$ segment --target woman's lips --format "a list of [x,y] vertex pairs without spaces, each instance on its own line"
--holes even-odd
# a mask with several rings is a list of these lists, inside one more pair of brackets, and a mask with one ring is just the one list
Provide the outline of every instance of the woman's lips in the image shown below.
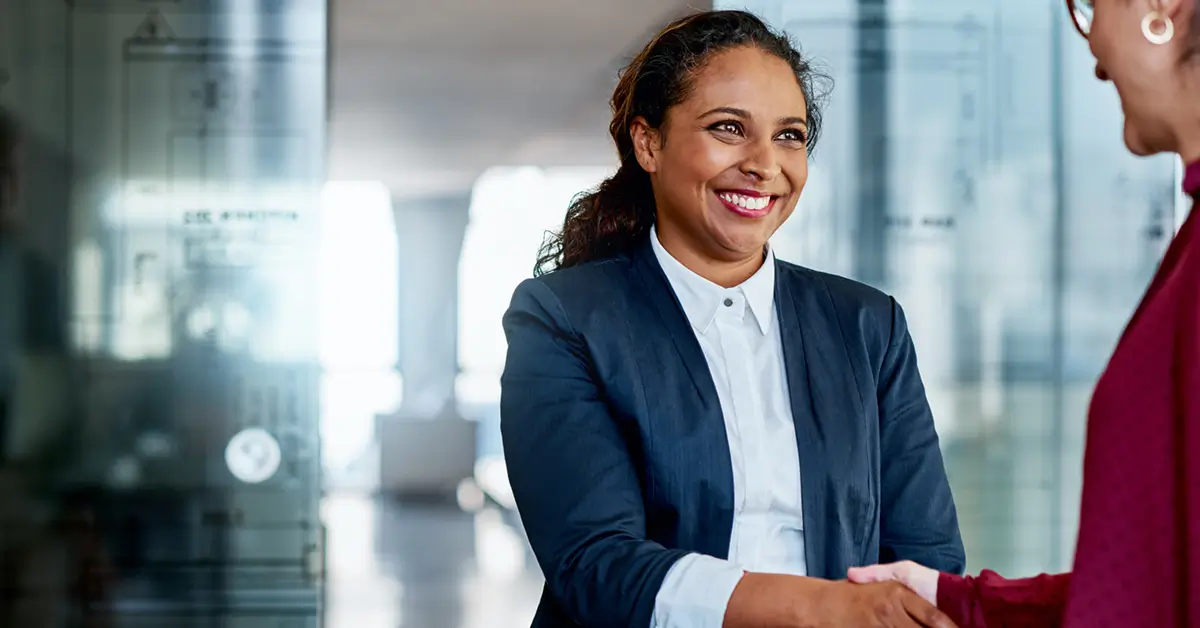
[[748,218],[760,218],[770,213],[778,197],[751,191],[720,191],[716,193],[718,200],[730,211],[740,216]]

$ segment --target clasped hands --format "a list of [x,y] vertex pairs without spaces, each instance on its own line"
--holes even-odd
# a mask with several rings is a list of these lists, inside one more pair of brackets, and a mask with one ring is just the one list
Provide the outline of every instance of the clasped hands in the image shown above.
[[957,628],[952,620],[936,607],[938,572],[910,562],[850,569],[846,580],[835,581],[765,573],[746,572],[731,596],[723,625],[736,627],[781,626],[801,628]]
[[[893,628],[956,628],[954,623],[936,607],[939,572],[910,561],[849,569],[848,576],[849,585],[842,583],[844,590],[836,592],[844,595],[849,611],[857,614],[854,625],[865,625]],[[863,616],[859,614],[864,611],[869,614]]]

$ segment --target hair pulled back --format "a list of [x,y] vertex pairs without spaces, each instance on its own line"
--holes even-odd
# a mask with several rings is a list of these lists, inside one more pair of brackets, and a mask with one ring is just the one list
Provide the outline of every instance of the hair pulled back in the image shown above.
[[561,231],[548,235],[541,248],[533,274],[537,275],[625,252],[647,235],[655,220],[656,210],[650,178],[636,160],[630,128],[634,120],[642,116],[650,127],[660,129],[668,110],[688,98],[695,74],[713,54],[749,45],[789,63],[806,100],[808,152],[812,153],[821,127],[820,105],[830,80],[814,68],[785,34],[774,31],[755,15],[744,11],[706,11],[685,16],[660,30],[621,73],[611,101],[613,116],[609,129],[621,161],[617,172],[594,190],[575,198],[569,207]]

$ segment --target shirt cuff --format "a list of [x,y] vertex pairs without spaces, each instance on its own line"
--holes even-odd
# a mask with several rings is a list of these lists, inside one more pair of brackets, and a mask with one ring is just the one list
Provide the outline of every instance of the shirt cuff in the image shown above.
[[744,575],[744,571],[727,561],[700,554],[690,554],[678,560],[669,570],[657,595],[651,624],[651,628],[721,628],[729,600],[736,586]]
[[971,578],[941,572],[938,579],[937,600],[937,607],[959,626],[970,626],[974,608],[974,588]]

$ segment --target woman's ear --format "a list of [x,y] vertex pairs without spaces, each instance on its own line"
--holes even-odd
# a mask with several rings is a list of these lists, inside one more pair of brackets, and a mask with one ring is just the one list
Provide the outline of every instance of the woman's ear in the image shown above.
[[657,169],[657,163],[660,144],[660,133],[655,129],[651,128],[645,119],[639,116],[633,120],[630,126],[630,133],[636,158],[640,166],[648,173],[655,173]]

